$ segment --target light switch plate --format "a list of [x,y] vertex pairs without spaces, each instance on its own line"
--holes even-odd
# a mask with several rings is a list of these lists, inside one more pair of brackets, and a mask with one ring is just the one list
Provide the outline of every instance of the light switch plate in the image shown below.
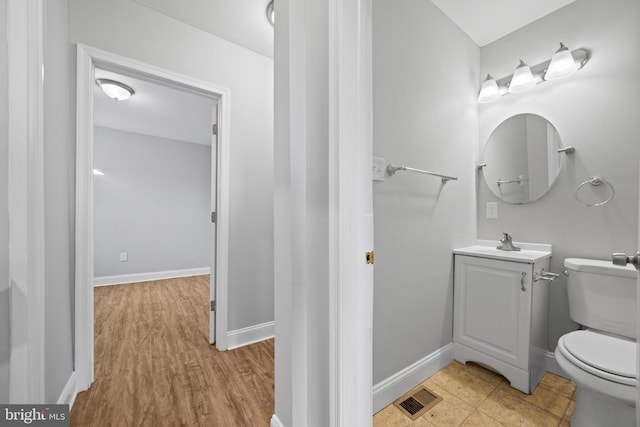
[[496,202],[487,202],[486,205],[486,218],[489,219],[497,219],[498,217],[498,203]]
[[386,159],[382,158],[373,157],[372,162],[372,179],[375,181],[385,181],[385,177]]

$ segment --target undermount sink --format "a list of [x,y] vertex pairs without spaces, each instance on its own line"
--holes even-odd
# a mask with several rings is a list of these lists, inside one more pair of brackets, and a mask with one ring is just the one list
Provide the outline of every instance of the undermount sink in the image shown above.
[[529,263],[538,261],[551,256],[552,246],[547,244],[514,242],[514,244],[520,247],[521,251],[508,251],[497,249],[497,247],[500,243],[499,241],[483,240],[478,240],[475,245],[471,246],[452,250],[455,254],[459,254],[471,256],[525,262]]

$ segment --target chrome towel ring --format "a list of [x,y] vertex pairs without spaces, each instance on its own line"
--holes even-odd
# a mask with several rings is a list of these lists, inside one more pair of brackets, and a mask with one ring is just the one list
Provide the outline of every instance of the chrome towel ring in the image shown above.
[[[579,184],[576,190],[575,195],[575,199],[587,206],[599,207],[607,204],[613,200],[615,193],[615,189],[612,184],[608,182],[603,178],[599,176],[594,176],[594,177]],[[591,184],[590,185],[595,187],[604,184],[608,186],[611,194],[609,198],[608,198],[602,202],[592,204],[587,202],[580,198],[579,193],[581,188],[587,184]]]

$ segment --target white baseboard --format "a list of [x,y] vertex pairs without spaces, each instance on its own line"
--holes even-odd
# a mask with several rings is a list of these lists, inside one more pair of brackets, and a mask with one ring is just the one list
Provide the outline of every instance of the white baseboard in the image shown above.
[[67,404],[69,407],[69,411],[71,411],[77,395],[79,391],[77,388],[76,373],[77,372],[73,371],[70,376],[58,399],[57,404]]
[[555,353],[553,352],[547,351],[546,358],[546,371],[557,375],[566,378],[567,376],[566,372],[560,367],[555,357]]
[[274,337],[275,330],[273,321],[264,323],[240,329],[229,331],[227,333],[227,349],[229,350],[241,347],[269,339]]
[[453,361],[453,343],[449,343],[418,361],[386,379],[376,384],[373,388],[373,410],[374,414],[390,404],[405,393],[409,391],[417,385],[423,382],[438,371]]
[[210,274],[210,267],[204,267],[200,268],[196,268],[164,271],[143,273],[138,273],[121,275],[94,277],[94,287],[141,282],[176,278],[193,276]]
[[274,414],[271,419],[270,423],[270,427],[284,427],[284,426],[277,416],[277,415]]

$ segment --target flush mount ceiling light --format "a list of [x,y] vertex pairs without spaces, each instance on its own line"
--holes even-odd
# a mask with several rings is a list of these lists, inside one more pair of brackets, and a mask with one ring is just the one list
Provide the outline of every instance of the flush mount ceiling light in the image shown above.
[[267,6],[266,13],[267,19],[272,26],[274,26],[275,20],[274,1],[275,0],[271,0],[268,4]]
[[[560,47],[550,60],[535,65],[530,67],[521,60],[513,74],[495,81],[489,74],[482,85],[478,98],[478,103],[486,103],[494,101],[502,96],[512,93],[518,93],[523,92],[533,87],[537,84],[550,80],[556,80],[571,75],[576,71],[582,69],[588,61],[588,51],[584,49],[578,49],[571,52],[564,44],[560,43]],[[498,95],[495,94],[497,87]]]
[[96,79],[96,83],[102,90],[106,95],[113,99],[118,101],[127,99],[131,97],[135,92],[132,88],[120,82],[108,79],[98,78],[100,79]]

